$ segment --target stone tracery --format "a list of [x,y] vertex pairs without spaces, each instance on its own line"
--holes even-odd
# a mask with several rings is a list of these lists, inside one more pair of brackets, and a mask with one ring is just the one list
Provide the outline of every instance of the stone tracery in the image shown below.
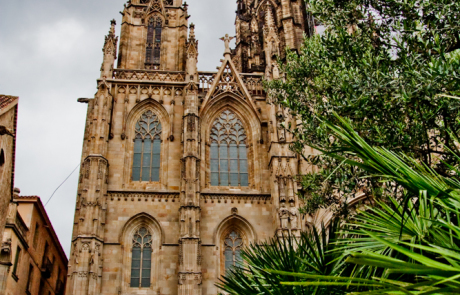
[[144,113],[138,121],[135,126],[134,153],[133,161],[132,178],[133,181],[159,181],[161,153],[161,142],[162,126],[156,114],[149,110]]
[[133,236],[132,258],[131,271],[131,280],[130,287],[141,287],[146,288],[150,287],[151,267],[152,240],[152,235],[145,227],[141,227]]
[[240,232],[234,229],[224,238],[224,249],[225,267],[225,271],[229,271],[232,267],[240,265],[242,260],[241,255],[241,251],[244,245],[242,237]]
[[235,113],[226,108],[214,122],[212,126],[211,133],[211,186],[248,186],[248,172],[247,149],[247,135],[242,123]]

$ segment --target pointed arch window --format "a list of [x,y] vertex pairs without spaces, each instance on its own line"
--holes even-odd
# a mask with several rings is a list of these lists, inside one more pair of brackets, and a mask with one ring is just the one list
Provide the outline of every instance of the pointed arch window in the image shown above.
[[131,280],[130,287],[137,287],[146,288],[150,287],[151,277],[151,268],[152,260],[151,262],[152,250],[152,235],[145,227],[141,227],[134,235],[133,240],[132,256],[131,275]]
[[158,66],[160,63],[161,47],[162,25],[162,19],[159,17],[150,17],[148,24],[147,33],[146,56],[146,66]]
[[132,181],[143,181],[158,182],[160,179],[161,144],[162,125],[157,117],[151,110],[147,110],[139,119],[135,126],[134,150],[132,174]]
[[224,239],[224,248],[225,268],[225,272],[229,271],[232,267],[236,266],[240,266],[242,263],[241,252],[243,245],[243,240],[240,233],[236,230],[232,230]]
[[211,186],[248,186],[248,175],[247,142],[247,137],[246,132],[240,119],[232,111],[227,109],[214,121],[211,131],[211,181]]

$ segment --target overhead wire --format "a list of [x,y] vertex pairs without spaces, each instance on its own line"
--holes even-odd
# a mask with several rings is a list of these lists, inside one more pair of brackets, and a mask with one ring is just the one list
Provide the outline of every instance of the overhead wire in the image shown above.
[[77,169],[81,164],[79,163],[75,168],[67,177],[54,191],[48,200],[45,204],[45,208],[49,202],[50,202],[54,195],[57,191],[71,176]]

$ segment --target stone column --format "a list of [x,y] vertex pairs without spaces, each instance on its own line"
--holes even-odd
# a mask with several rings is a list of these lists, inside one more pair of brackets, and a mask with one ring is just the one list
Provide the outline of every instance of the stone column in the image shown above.
[[198,75],[196,66],[198,53],[197,50],[197,42],[194,35],[194,27],[192,23],[190,27],[190,36],[187,45],[187,80],[189,83],[186,89],[183,123],[183,145],[181,191],[180,200],[181,204],[180,209],[180,236],[179,245],[180,249],[179,258],[179,280],[178,295],[201,295],[202,276],[201,263],[201,248],[200,225],[201,216],[200,199],[200,154],[199,149],[200,137],[200,122],[198,114]]
[[101,71],[101,78],[98,82],[98,90],[94,99],[84,99],[79,101],[88,103],[88,110],[78,191],[77,201],[72,240],[72,247],[68,273],[67,294],[76,295],[93,295],[100,294],[103,262],[102,252],[104,240],[104,235],[108,174],[108,162],[106,158],[107,154],[109,135],[109,123],[111,119],[111,110],[113,106],[113,98],[111,92],[111,84],[106,82],[106,78],[112,78],[113,66],[116,56],[116,48],[118,39],[115,35],[115,21],[112,21],[111,29],[106,37],[103,50],[104,56]]

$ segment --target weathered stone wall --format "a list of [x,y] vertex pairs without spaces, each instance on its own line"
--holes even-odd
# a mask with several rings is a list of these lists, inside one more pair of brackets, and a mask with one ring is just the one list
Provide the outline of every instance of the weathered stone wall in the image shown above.
[[[8,205],[11,200],[12,189],[14,156],[15,155],[14,146],[15,142],[14,138],[16,130],[17,99],[15,98],[13,102],[11,102],[0,109],[0,125],[8,129],[13,135],[8,134],[0,135],[0,237],[2,237],[5,226],[6,218],[8,210]],[[6,100],[8,99],[0,94],[0,100]]]

